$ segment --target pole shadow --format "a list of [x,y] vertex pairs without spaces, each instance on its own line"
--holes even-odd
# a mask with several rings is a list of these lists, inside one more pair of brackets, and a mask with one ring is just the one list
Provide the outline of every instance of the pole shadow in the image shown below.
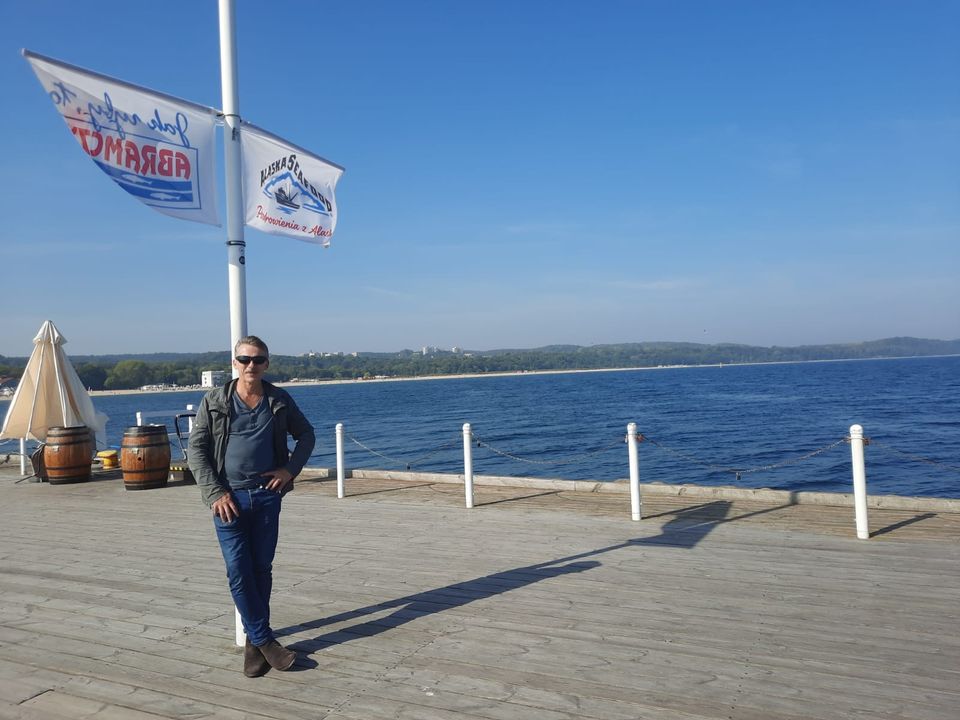
[[890,525],[874,531],[869,534],[870,537],[874,537],[892,532],[903,527],[919,522],[937,517],[937,513],[928,512]]
[[[273,631],[279,636],[292,634],[369,616],[384,611],[394,609],[387,617],[367,620],[342,629],[321,634],[313,638],[292,643],[289,648],[309,654],[330,646],[345,643],[361,637],[372,637],[425,616],[465,606],[473,602],[498,595],[548,579],[581,572],[600,566],[598,561],[573,562],[563,565],[557,565],[567,559],[562,559],[513,569],[480,577],[346,612]],[[595,550],[584,555],[596,554]]]
[[708,535],[719,522],[723,522],[732,504],[721,501],[678,511],[676,516],[662,527],[660,534],[649,538],[636,538],[601,548],[557,559],[483,576],[303,623],[274,630],[277,636],[291,635],[363,618],[386,611],[393,611],[385,617],[368,619],[341,629],[319,634],[313,638],[297,641],[289,646],[293,649],[307,654],[363,637],[372,637],[426,616],[462,607],[476,601],[499,595],[549,579],[586,571],[601,566],[599,561],[586,559],[616,550],[643,545],[653,545],[692,548]]

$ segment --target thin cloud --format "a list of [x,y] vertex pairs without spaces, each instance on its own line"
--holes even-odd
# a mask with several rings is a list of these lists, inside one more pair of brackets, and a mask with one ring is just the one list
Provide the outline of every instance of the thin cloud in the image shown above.
[[542,222],[531,222],[529,223],[521,223],[504,226],[503,231],[510,234],[527,235],[569,235],[578,231],[577,227],[571,224]]
[[373,286],[360,286],[360,290],[370,293],[398,299],[410,299],[416,296],[407,292]]
[[648,281],[626,280],[614,280],[607,283],[609,287],[634,291],[643,291],[672,292],[691,288],[696,286],[700,283],[692,279],[682,278],[676,279],[663,279]]

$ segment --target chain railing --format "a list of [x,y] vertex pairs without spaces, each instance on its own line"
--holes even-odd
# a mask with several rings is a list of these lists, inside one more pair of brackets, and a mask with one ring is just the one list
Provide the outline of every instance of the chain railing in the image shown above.
[[566,457],[556,460],[540,460],[525,458],[497,448],[483,440],[474,433],[472,436],[476,446],[484,448],[496,454],[518,462],[537,465],[557,465],[570,464],[608,452],[612,449],[622,445],[624,441],[622,437],[618,436],[612,443],[599,449]]
[[459,444],[460,440],[458,436],[451,441],[439,446],[425,455],[416,458],[412,460],[406,460],[399,458],[392,457],[369,447],[359,440],[350,435],[346,435],[346,438],[367,452],[386,460],[392,463],[405,466],[406,470],[410,470],[415,466],[420,464],[449,448]]
[[[674,457],[712,472],[731,473],[738,482],[743,475],[772,471],[795,465],[829,452],[844,443],[851,444],[851,456],[857,537],[864,539],[870,537],[867,525],[866,479],[864,457],[864,447],[869,444],[915,462],[920,462],[960,473],[960,467],[909,453],[865,437],[861,425],[850,426],[850,434],[799,455],[760,465],[727,465],[709,461],[671,447],[658,440],[637,432],[635,423],[628,424],[626,436],[618,436],[607,444],[590,451],[553,459],[526,457],[494,445],[473,432],[468,422],[463,427],[462,437],[464,464],[464,483],[467,508],[473,507],[473,468],[472,447],[483,448],[491,453],[516,462],[539,466],[557,466],[579,462],[610,452],[625,442],[628,446],[629,476],[633,520],[642,519],[642,508],[639,490],[639,470],[638,445],[644,442]],[[338,497],[343,497],[343,479],[345,475],[342,446],[344,436],[364,451],[409,470],[461,442],[460,438],[455,438],[412,460],[390,456],[371,447],[353,436],[343,435],[342,424],[338,424]]]
[[652,445],[668,453],[711,471],[729,473],[736,475],[736,480],[740,480],[741,475],[774,470],[801,462],[824,453],[848,441],[847,436],[802,455],[787,459],[783,461],[755,467],[734,467],[714,464],[703,461],[693,456],[671,448],[648,436],[640,435],[637,440],[648,442]]
[[898,456],[911,461],[930,465],[945,469],[954,472],[960,472],[960,467],[928,458],[907,453],[891,446],[873,439],[870,444],[875,447],[892,453]]

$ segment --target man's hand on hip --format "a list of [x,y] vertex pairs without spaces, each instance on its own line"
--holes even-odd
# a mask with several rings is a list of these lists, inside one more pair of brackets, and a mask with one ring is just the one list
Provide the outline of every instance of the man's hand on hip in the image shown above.
[[263,472],[262,476],[270,479],[266,484],[266,489],[278,492],[283,492],[293,481],[293,476],[284,468],[279,468],[274,470]]

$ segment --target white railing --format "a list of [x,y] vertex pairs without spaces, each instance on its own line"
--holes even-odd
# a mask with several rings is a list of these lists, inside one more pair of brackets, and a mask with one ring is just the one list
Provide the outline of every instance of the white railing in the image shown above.
[[[845,441],[850,443],[853,481],[856,534],[859,539],[868,539],[867,498],[864,447],[870,441],[864,437],[862,425],[852,425],[848,436],[801,456],[788,459],[782,462],[755,468],[730,468],[701,462],[692,457],[663,446],[638,432],[636,423],[631,422],[626,427],[626,441],[628,452],[629,484],[631,507],[631,520],[636,521],[642,520],[642,498],[640,490],[639,443],[648,439],[652,445],[707,468],[735,473],[738,479],[744,473],[770,470],[806,460],[837,446]],[[469,509],[474,507],[474,476],[472,447],[474,443],[482,445],[500,455],[522,461],[544,464],[548,461],[526,460],[483,443],[473,434],[470,423],[465,423],[462,428],[465,506]],[[344,443],[345,433],[343,423],[336,424],[337,498],[345,497],[344,482],[347,473],[344,458]],[[401,461],[373,450],[354,438],[349,439],[365,450],[387,460]],[[420,459],[427,459],[453,443],[448,443]],[[585,457],[609,450],[614,446],[607,447],[578,457]],[[412,463],[407,462],[408,470]]]
[[[192,404],[186,404],[185,410],[143,411],[136,412],[136,425],[139,426],[145,425],[147,420],[160,418],[168,420],[173,420],[174,426],[174,431],[177,435],[177,441],[180,446],[181,452],[185,454],[182,441],[189,438],[189,435],[193,428],[193,422],[196,407]],[[181,438],[177,421],[178,417],[186,416],[187,423],[186,428],[185,437]],[[173,439],[169,437],[169,427],[168,430],[168,438],[170,443],[173,444]]]

